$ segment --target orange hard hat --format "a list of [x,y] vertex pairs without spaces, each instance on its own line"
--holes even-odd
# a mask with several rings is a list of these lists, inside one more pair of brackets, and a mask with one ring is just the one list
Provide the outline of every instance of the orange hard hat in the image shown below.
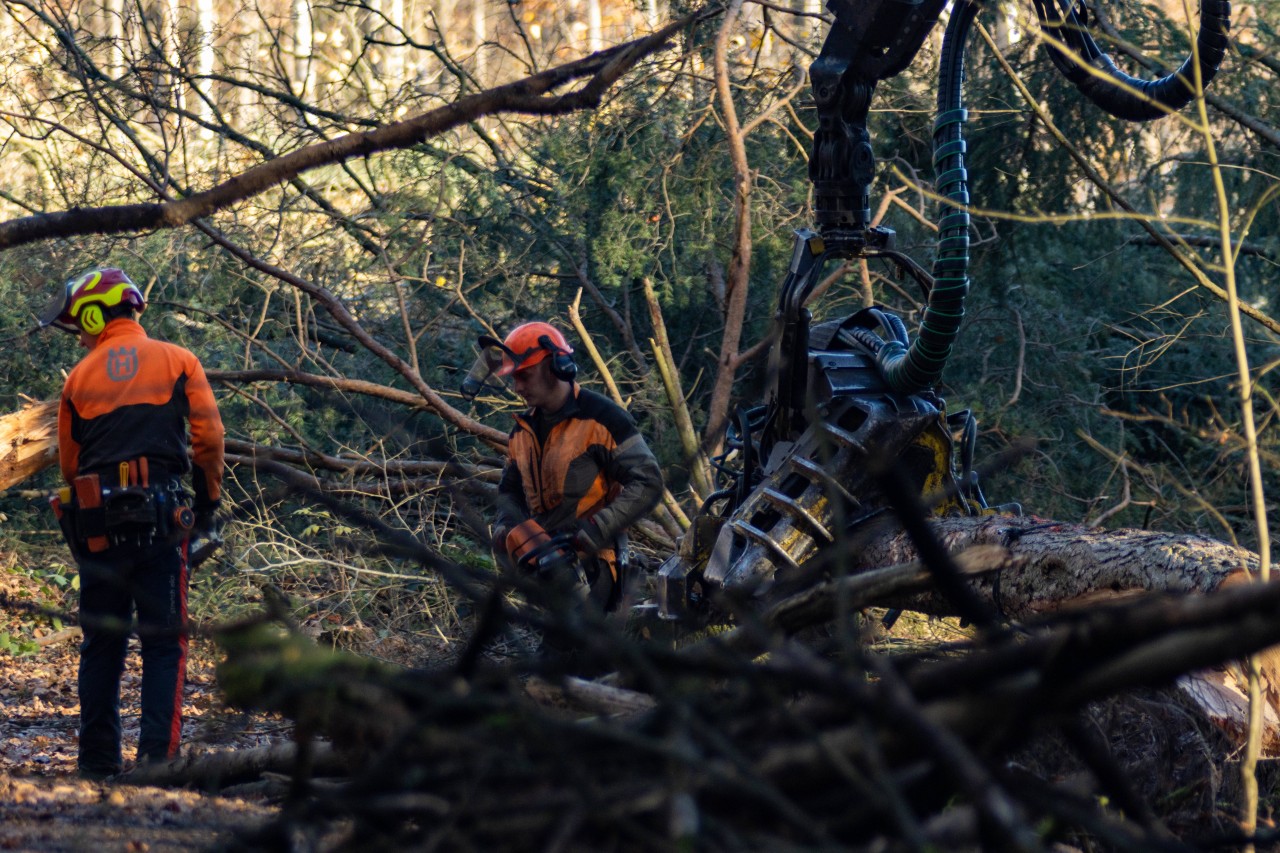
[[530,322],[521,325],[510,332],[504,342],[488,335],[481,335],[478,340],[480,352],[460,388],[464,397],[474,400],[492,376],[509,377],[512,373],[537,365],[551,356],[551,374],[561,380],[572,381],[578,370],[572,359],[573,350],[561,331],[546,322]]
[[573,350],[562,333],[548,322],[528,322],[517,327],[510,332],[503,342],[503,354],[502,365],[494,372],[500,376],[507,376],[515,371],[534,366],[554,354],[571,355]]

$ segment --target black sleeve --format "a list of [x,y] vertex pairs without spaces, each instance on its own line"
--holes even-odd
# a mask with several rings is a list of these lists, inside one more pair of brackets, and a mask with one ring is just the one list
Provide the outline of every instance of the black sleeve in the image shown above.
[[509,530],[528,518],[529,512],[525,497],[522,479],[519,468],[513,460],[508,459],[498,486],[497,509],[494,527],[496,531]]

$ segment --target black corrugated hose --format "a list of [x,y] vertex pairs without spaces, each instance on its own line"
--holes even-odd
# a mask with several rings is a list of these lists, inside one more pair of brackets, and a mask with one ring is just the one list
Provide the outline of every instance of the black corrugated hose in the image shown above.
[[[1061,10],[1055,7],[1054,0],[1033,0],[1042,29],[1067,47],[1069,52],[1058,45],[1046,42],[1046,48],[1053,63],[1088,99],[1113,116],[1130,121],[1146,121],[1160,118],[1185,106],[1197,96],[1195,66],[1198,62],[1201,85],[1206,88],[1218,71],[1228,47],[1231,8],[1229,0],[1201,0],[1200,21],[1194,53],[1186,58],[1176,72],[1157,80],[1145,81],[1131,76],[1120,70],[1108,55],[1101,50],[1088,33],[1085,7],[1081,5],[1078,12],[1065,0],[1058,0]],[[1084,67],[1087,62],[1096,72]]]
[[877,355],[878,366],[892,389],[904,394],[916,393],[934,385],[941,377],[964,316],[964,301],[968,291],[969,240],[968,181],[964,160],[966,145],[962,133],[967,114],[962,105],[962,86],[964,75],[964,48],[978,5],[970,0],[959,0],[952,10],[942,45],[938,94],[938,115],[934,125],[934,162],[937,192],[947,200],[939,224],[939,241],[933,271],[935,280],[916,340],[908,348],[895,341],[888,341]]

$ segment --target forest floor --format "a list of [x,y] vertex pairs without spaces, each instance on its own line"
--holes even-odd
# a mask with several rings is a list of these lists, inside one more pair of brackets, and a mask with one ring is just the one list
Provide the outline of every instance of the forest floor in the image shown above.
[[[250,786],[215,793],[128,783],[138,735],[140,666],[134,640],[121,687],[126,774],[106,784],[78,779],[76,765],[79,708],[77,699],[78,631],[13,608],[0,611],[0,851],[126,853],[222,849],[238,840],[249,844],[254,831],[280,817],[280,803]],[[1093,704],[1086,712],[1142,795],[1169,827],[1193,837],[1228,827],[1238,796],[1237,747],[1213,726],[1192,716],[1175,690],[1143,691]],[[289,741],[293,730],[287,721],[233,710],[224,705],[214,679],[219,650],[210,640],[195,636],[191,642],[184,698],[184,753],[195,754],[250,749]],[[76,601],[70,580],[44,570],[32,571],[0,558],[0,594],[8,601],[25,601],[45,611],[69,612]],[[341,646],[409,667],[451,653],[398,633],[352,631]],[[906,614],[892,634],[877,637],[880,651],[962,639],[967,634],[952,624]],[[1066,745],[1051,737],[1036,740],[1014,758],[1017,765],[1041,779],[1082,773]],[[1280,796],[1280,767],[1264,761],[1264,825],[1269,825],[1271,807]],[[324,834],[340,834],[343,826],[333,825]]]
[[[9,606],[0,610],[0,850],[52,852],[92,850],[96,853],[189,851],[222,847],[276,817],[279,807],[261,795],[208,794],[198,791],[128,784],[128,770],[134,767],[139,726],[140,662],[136,637],[131,642],[121,694],[125,774],[107,783],[82,780],[77,774],[79,708],[77,692],[79,629],[62,627],[70,617],[52,619],[50,613],[74,614],[78,597],[73,576],[60,552],[28,553],[24,560],[16,551],[0,551],[0,594]],[[247,749],[289,740],[292,728],[288,722],[226,708],[216,687],[215,668],[218,650],[211,640],[194,636],[190,642],[184,698],[183,751],[188,754]]]
[[[132,639],[121,691],[125,773],[106,783],[81,780],[77,774],[79,708],[77,692],[80,635],[78,628],[63,628],[78,603],[72,572],[55,557],[61,552],[28,552],[24,560],[17,552],[0,549],[0,596],[8,606],[0,609],[0,851],[127,853],[171,853],[222,848],[280,816],[279,800],[250,785],[216,793],[129,783],[128,771],[135,765],[141,667],[136,638]],[[220,651],[211,639],[194,635],[190,641],[184,699],[183,753],[191,755],[266,747],[292,739],[292,725],[287,720],[243,712],[225,706],[214,675]],[[425,639],[343,625],[340,621],[308,632],[318,639],[407,667],[453,653],[440,637]],[[52,613],[67,614],[61,620],[50,619]]]
[[[76,694],[78,639],[71,635],[24,655],[0,653],[0,703],[4,712],[0,725],[0,849],[43,852],[92,850],[96,853],[186,851],[217,847],[275,817],[278,807],[259,798],[210,795],[199,792],[128,784],[127,775],[107,784],[78,779],[76,765],[79,710]],[[289,728],[281,722],[247,716],[222,707],[214,686],[212,645],[197,641],[193,643],[185,695],[184,749],[199,752],[263,746],[289,737]],[[133,648],[121,688],[126,770],[133,765],[138,732],[139,662]]]

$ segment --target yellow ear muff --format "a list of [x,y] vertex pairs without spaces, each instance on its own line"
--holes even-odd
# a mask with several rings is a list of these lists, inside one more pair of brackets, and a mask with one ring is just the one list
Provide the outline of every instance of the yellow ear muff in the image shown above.
[[101,333],[105,327],[105,321],[101,307],[95,304],[90,304],[81,309],[78,319],[81,328],[87,333],[91,335],[96,335]]

